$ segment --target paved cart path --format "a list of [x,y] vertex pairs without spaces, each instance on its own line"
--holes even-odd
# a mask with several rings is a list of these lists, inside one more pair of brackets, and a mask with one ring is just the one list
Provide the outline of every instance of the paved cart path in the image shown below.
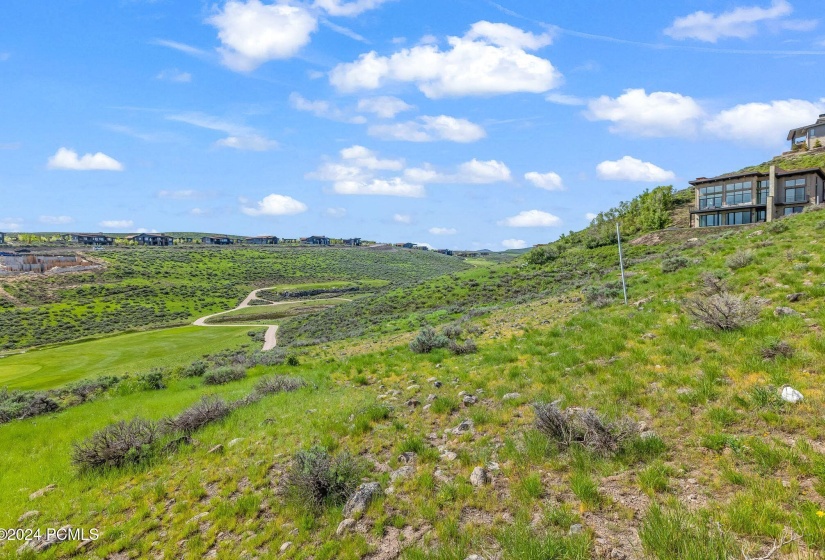
[[[270,351],[277,347],[277,333],[279,326],[275,324],[268,325],[262,324],[208,324],[207,321],[212,318],[230,313],[245,308],[252,307],[251,302],[258,298],[258,293],[267,290],[277,289],[278,285],[274,287],[257,289],[251,292],[243,301],[240,305],[233,309],[209,315],[198,319],[192,325],[203,327],[256,327],[267,326],[264,339],[263,352]],[[292,300],[290,301],[276,302],[263,305],[257,305],[253,307],[265,308],[313,300]],[[345,298],[325,298],[328,299],[334,299],[348,302],[353,300]]]

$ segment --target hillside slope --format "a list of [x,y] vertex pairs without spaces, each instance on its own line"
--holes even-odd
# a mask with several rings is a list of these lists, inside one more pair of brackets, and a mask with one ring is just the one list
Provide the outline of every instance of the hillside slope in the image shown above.
[[[468,298],[461,330],[476,339],[480,351],[460,356],[441,348],[425,355],[410,352],[408,331],[310,347],[288,365],[258,365],[243,380],[209,387],[196,378],[169,379],[166,390],[119,390],[53,414],[0,426],[0,526],[100,528],[99,541],[56,543],[37,556],[47,558],[90,557],[463,559],[470,555],[507,559],[661,558],[763,558],[778,540],[785,543],[771,558],[821,558],[825,545],[825,424],[822,420],[824,356],[825,244],[817,240],[825,227],[825,213],[811,212],[763,225],[724,231],[702,231],[697,242],[663,238],[656,245],[629,247],[629,306],[622,305],[609,247],[567,249],[565,256],[540,265],[509,266],[462,279],[461,291],[473,292],[472,280],[494,293],[566,273],[584,278],[497,310],[466,314],[483,302]],[[298,391],[261,397],[136,465],[84,473],[70,464],[72,445],[114,421],[176,415],[208,393],[235,400],[249,393],[260,378],[275,374],[298,376],[309,384]],[[348,452],[360,466],[356,482],[377,481],[383,492],[345,524],[342,502],[332,500],[314,510],[289,484],[296,453],[316,446],[333,455]],[[554,437],[547,424],[537,425],[535,403],[555,402],[572,417],[588,407],[616,425],[606,432]],[[718,292],[753,321],[725,331],[711,328],[689,314],[688,297],[708,302]],[[446,284],[442,280],[405,294],[412,300],[432,296]],[[792,405],[778,396],[786,384],[801,392],[805,399]],[[15,551],[21,543],[0,543],[2,553]],[[703,273],[714,271],[716,280],[700,280]]]

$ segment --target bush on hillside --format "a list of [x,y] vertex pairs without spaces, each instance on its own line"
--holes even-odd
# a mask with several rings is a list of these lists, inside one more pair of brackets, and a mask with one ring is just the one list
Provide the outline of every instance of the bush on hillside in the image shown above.
[[193,362],[181,372],[182,377],[199,377],[203,376],[206,372],[208,368],[208,364],[202,360],[198,360]]
[[76,397],[83,403],[93,396],[112,387],[120,382],[120,378],[113,376],[103,376],[99,378],[77,381],[67,386],[66,389],[70,394]]
[[603,307],[612,303],[622,292],[622,287],[621,282],[611,282],[601,285],[586,286],[582,291],[586,301],[596,307]]
[[270,377],[266,377],[259,380],[255,387],[257,393],[264,395],[286,392],[292,392],[297,390],[306,386],[306,382],[302,378],[282,375],[277,375]]
[[140,418],[136,418],[129,422],[121,421],[100,430],[82,442],[74,444],[72,456],[72,464],[82,469],[98,469],[110,467],[121,467],[126,465],[139,463],[150,457],[159,438],[159,432],[157,424]]
[[162,423],[164,430],[171,432],[180,432],[186,435],[190,435],[204,426],[210,423],[223,418],[229,414],[230,408],[224,400],[214,397],[203,397],[199,402],[185,410],[176,417],[164,419]]
[[536,429],[563,448],[567,448],[574,444],[582,446],[600,455],[614,454],[621,450],[622,446],[633,438],[638,435],[638,426],[628,419],[611,422],[604,419],[595,411],[591,409],[571,408],[561,410],[556,403],[534,405]]
[[533,249],[527,254],[526,259],[527,263],[533,265],[543,265],[548,264],[558,259],[561,255],[562,251],[554,245],[543,245]]
[[733,270],[737,270],[749,265],[753,261],[754,257],[753,252],[749,250],[740,250],[735,253],[726,259],[726,266]]
[[449,349],[453,354],[458,355],[465,355],[475,353],[477,352],[477,345],[473,339],[468,339],[462,344],[454,340],[450,340],[449,345]]
[[723,277],[723,273],[718,271],[705,271],[700,276],[701,294],[707,297],[727,292],[728,288],[727,284]]
[[203,378],[204,385],[221,385],[240,380],[246,377],[246,372],[244,368],[240,366],[221,366],[206,373]]
[[780,234],[788,231],[789,227],[788,223],[785,221],[779,220],[781,221],[775,221],[770,224],[765,228],[769,233],[774,234]]
[[162,371],[156,369],[138,376],[138,384],[142,390],[161,390],[166,388],[164,381],[164,375]]
[[9,391],[4,388],[0,393],[0,425],[15,419],[23,419],[53,412],[59,409],[58,403],[51,398],[48,393],[39,392],[17,391]]
[[764,360],[773,360],[779,357],[790,358],[794,355],[794,350],[787,342],[781,341],[775,341],[762,348],[761,353]]
[[708,296],[700,295],[686,300],[684,305],[687,313],[704,325],[717,330],[735,330],[754,323],[758,320],[762,308],[765,302],[759,298],[748,298],[738,295],[723,292]]
[[409,345],[411,351],[419,354],[428,353],[437,348],[442,348],[446,347],[450,344],[450,340],[446,336],[439,334],[431,327],[427,326],[422,329],[416,337]]
[[315,510],[330,506],[340,505],[346,502],[356,489],[360,481],[361,469],[354,458],[347,453],[340,453],[333,457],[324,448],[314,447],[308,450],[297,452],[285,477],[284,484],[287,495],[297,503],[306,505]]
[[663,273],[671,273],[686,267],[691,263],[687,258],[680,256],[675,256],[663,260],[661,265],[661,269]]
[[463,334],[463,330],[460,324],[455,323],[444,326],[442,330],[442,334],[448,338],[452,340],[457,340]]

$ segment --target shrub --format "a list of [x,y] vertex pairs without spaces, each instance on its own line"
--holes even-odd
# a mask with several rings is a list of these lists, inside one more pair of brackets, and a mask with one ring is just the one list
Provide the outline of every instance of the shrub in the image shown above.
[[734,330],[755,323],[765,302],[759,298],[746,299],[742,296],[735,295],[728,293],[719,293],[711,296],[696,296],[685,301],[684,307],[691,316],[706,326],[719,330]]
[[459,344],[456,340],[451,340],[449,344],[449,348],[452,353],[456,355],[462,355],[471,354],[477,352],[477,345],[473,339],[467,339],[463,344]]
[[168,418],[163,421],[163,428],[167,431],[176,431],[189,435],[210,423],[223,418],[230,413],[230,408],[224,400],[217,398],[203,397],[201,401],[190,407],[174,418]]
[[582,292],[587,302],[597,307],[603,307],[608,305],[614,301],[622,292],[622,286],[620,282],[611,282],[601,285],[585,287]]
[[59,405],[51,398],[43,393],[35,393],[31,399],[26,402],[19,412],[19,419],[23,419],[42,415],[59,410]]
[[446,347],[450,344],[450,340],[446,336],[438,334],[433,328],[428,326],[423,328],[416,337],[409,345],[411,351],[419,354],[428,353],[437,348],[442,348]]
[[576,444],[602,455],[613,454],[621,450],[622,446],[638,434],[638,426],[628,419],[612,422],[604,420],[598,413],[591,409],[571,408],[562,411],[556,403],[534,405],[536,420],[536,429],[563,448]]
[[443,335],[452,340],[457,340],[463,333],[462,327],[458,324],[451,324],[445,326],[442,331]]
[[302,378],[280,375],[260,379],[255,387],[256,392],[265,395],[284,392],[293,392],[307,385]]
[[774,341],[761,350],[762,357],[766,360],[772,360],[778,357],[792,358],[794,352],[793,348],[787,343],[783,341]]
[[295,356],[291,355],[286,359],[286,363],[288,366],[295,367],[300,365],[299,359]]
[[753,261],[753,253],[749,250],[740,250],[729,257],[726,261],[726,266],[733,270],[737,270],[743,268],[748,265]]
[[82,442],[74,444],[72,456],[72,463],[82,469],[97,469],[109,467],[120,467],[130,464],[137,464],[151,456],[158,438],[158,429],[156,424],[147,420],[136,418],[129,422],[121,421],[97,432]]
[[527,263],[533,265],[543,265],[548,264],[558,259],[561,255],[561,250],[553,245],[546,245],[544,246],[540,246],[533,249],[527,254],[526,259]]
[[14,419],[23,419],[53,412],[59,409],[59,405],[50,397],[48,393],[34,392],[14,391],[9,392],[5,387],[0,393],[0,424],[8,422]]
[[766,227],[766,229],[769,233],[776,234],[780,234],[788,231],[789,227],[786,221],[775,221]]
[[709,296],[720,294],[727,292],[728,290],[727,284],[723,278],[723,273],[718,271],[713,272],[703,272],[700,276],[701,291],[702,295]]
[[104,376],[96,379],[82,380],[69,385],[65,388],[70,394],[80,399],[81,402],[86,402],[90,397],[111,387],[120,382],[120,378],[113,376]]
[[201,360],[199,360],[192,363],[183,370],[181,374],[184,377],[200,377],[204,375],[208,367],[207,363]]
[[153,370],[138,376],[138,383],[142,390],[161,390],[166,388],[163,372],[159,370]]
[[690,262],[687,258],[680,256],[676,256],[662,260],[661,269],[663,273],[671,273],[688,266]]
[[325,449],[316,446],[308,450],[297,452],[285,477],[285,488],[288,495],[297,503],[306,505],[315,510],[330,506],[342,505],[353,494],[360,480],[361,470],[353,457],[347,453],[340,453],[333,458]]
[[245,370],[239,366],[222,366],[206,373],[203,378],[204,384],[209,385],[222,385],[245,378],[246,374]]

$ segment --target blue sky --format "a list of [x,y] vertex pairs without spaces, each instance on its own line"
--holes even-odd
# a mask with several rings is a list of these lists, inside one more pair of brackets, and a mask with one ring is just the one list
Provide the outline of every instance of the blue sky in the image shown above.
[[505,249],[545,242],[588,224],[589,216],[661,183],[685,187],[689,179],[735,170],[767,159],[785,149],[787,129],[811,123],[825,108],[825,28],[821,4],[812,0],[772,0],[653,2],[566,3],[519,0],[349,0],[178,2],[171,0],[70,0],[42,3],[6,0],[0,11],[0,231],[191,231],[291,237],[315,234],[425,243],[436,247]]

